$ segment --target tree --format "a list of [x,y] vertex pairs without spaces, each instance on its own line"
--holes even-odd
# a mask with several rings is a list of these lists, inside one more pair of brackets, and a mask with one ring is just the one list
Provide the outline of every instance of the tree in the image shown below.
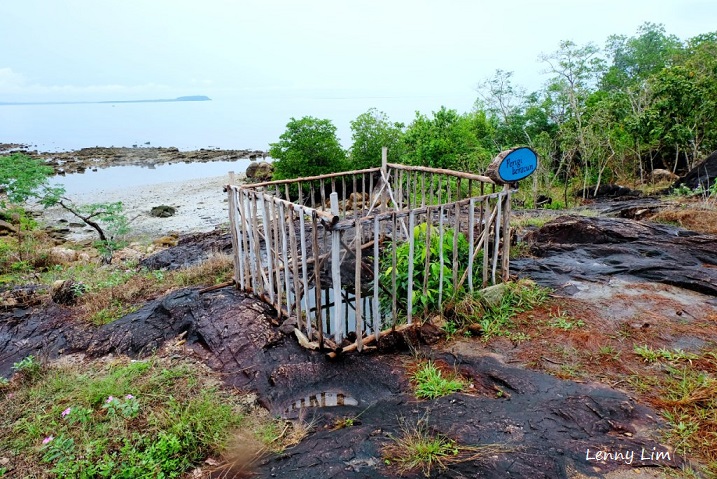
[[[604,70],[604,62],[598,57],[599,49],[594,44],[590,43],[580,47],[571,41],[562,41],[558,50],[550,54],[539,56],[540,60],[548,65],[547,72],[554,75],[550,83],[553,90],[567,100],[567,114],[564,122],[558,125],[558,130],[563,158],[557,170],[565,169],[566,179],[575,163],[582,159],[584,197],[591,166],[587,160],[586,130],[587,126],[584,120],[586,109],[586,102],[594,88],[600,73]],[[566,180],[564,194],[567,205],[567,188],[568,182]]]
[[351,121],[352,139],[353,143],[349,154],[351,162],[352,169],[362,169],[381,166],[381,147],[388,147],[388,162],[398,162],[401,156],[400,143],[404,127],[403,123],[392,123],[384,112],[372,108]]
[[346,153],[342,148],[336,136],[336,128],[329,119],[318,119],[310,116],[306,116],[298,120],[292,117],[287,125],[287,129],[280,137],[278,142],[270,144],[269,154],[274,160],[274,179],[283,179],[321,175],[346,170],[349,166],[346,160]]
[[639,27],[637,35],[629,38],[623,35],[612,35],[607,39],[605,50],[612,63],[601,80],[602,89],[609,90],[615,89],[623,91],[635,85],[643,85],[647,78],[657,73],[667,66],[681,48],[681,43],[678,38],[672,35],[667,35],[663,25],[647,22]]
[[75,205],[62,195],[66,193],[62,186],[49,186],[49,179],[54,170],[41,162],[22,153],[15,153],[8,156],[0,157],[0,190],[4,190],[7,200],[0,198],[0,210],[15,218],[17,222],[18,245],[21,251],[26,220],[23,205],[31,199],[35,199],[45,207],[59,205],[96,230],[99,237],[98,247],[109,261],[117,245],[117,238],[129,232],[129,221],[123,213],[122,202],[85,205]]
[[456,110],[442,108],[438,111],[433,113],[433,117],[429,118],[417,112],[414,120],[407,129],[402,140],[402,147],[403,151],[402,162],[415,165],[470,171],[476,171],[484,169],[491,157],[491,149],[489,145],[489,141],[491,127],[484,112],[460,115]]
[[7,156],[0,156],[0,190],[4,190],[7,200],[0,199],[0,208],[5,209],[9,206],[7,201],[12,204],[19,205],[23,204],[33,197],[37,198],[41,196],[44,188],[48,183],[49,176],[53,174],[53,169],[39,160],[22,153],[14,153]]
[[0,193],[4,192],[7,199],[0,197],[0,210],[7,218],[16,223],[18,257],[20,262],[24,261],[23,245],[25,236],[23,231],[31,229],[32,222],[28,220],[23,205],[32,198],[40,199],[48,188],[48,177],[53,173],[53,169],[44,164],[41,160],[33,158],[22,153],[14,153],[7,156],[0,156]]

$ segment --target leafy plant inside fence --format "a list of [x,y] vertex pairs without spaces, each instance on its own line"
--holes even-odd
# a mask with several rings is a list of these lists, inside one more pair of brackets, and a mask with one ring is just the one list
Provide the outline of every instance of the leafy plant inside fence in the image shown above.
[[[428,235],[428,225],[424,223],[415,227],[413,233],[414,252],[413,261],[413,275],[409,277],[410,242],[408,241],[395,245],[396,263],[395,269],[396,281],[396,289],[394,293],[397,303],[397,308],[402,312],[407,311],[408,290],[411,279],[413,292],[412,301],[414,313],[438,310],[441,301],[461,296],[467,289],[467,280],[454,292],[453,271],[454,260],[453,255],[454,234],[457,235],[457,250],[456,259],[459,279],[463,276],[468,266],[471,247],[464,234],[449,228],[444,228],[442,242],[439,227],[432,226]],[[393,265],[393,247],[388,247],[383,253],[381,260],[381,283],[385,286],[381,298],[381,307],[386,312],[391,310],[393,298],[384,291],[392,291]],[[474,279],[478,276],[477,272],[481,271],[482,255],[481,250],[474,261],[473,268]],[[428,255],[428,269],[426,272],[426,259]]]

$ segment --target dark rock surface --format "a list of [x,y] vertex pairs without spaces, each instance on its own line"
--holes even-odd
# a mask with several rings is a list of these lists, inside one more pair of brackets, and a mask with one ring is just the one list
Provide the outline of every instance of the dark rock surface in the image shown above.
[[230,253],[232,248],[230,233],[220,230],[216,230],[208,233],[199,233],[182,236],[178,240],[177,245],[161,251],[143,259],[138,266],[153,270],[164,269],[173,270],[192,265],[201,262],[213,253]]
[[[643,194],[638,190],[633,190],[629,188],[615,184],[602,184],[598,187],[592,186],[587,187],[586,192],[586,198],[607,198],[630,197],[638,197]],[[583,190],[581,188],[575,192],[575,196],[583,196]]]
[[[457,370],[473,385],[471,394],[455,394],[433,401],[416,401],[410,390],[404,364],[412,358],[406,355],[345,355],[331,361],[324,354],[301,349],[293,337],[282,334],[272,322],[271,310],[266,305],[229,287],[201,295],[195,288],[176,291],[111,324],[95,328],[73,324],[66,309],[52,304],[46,307],[0,314],[0,374],[7,376],[13,363],[30,354],[51,358],[79,351],[93,358],[109,354],[148,355],[168,340],[184,333],[191,350],[224,376],[226,382],[242,390],[256,392],[260,402],[274,414],[288,417],[301,416],[314,422],[317,431],[283,454],[266,458],[255,471],[259,477],[305,478],[330,477],[355,478],[395,478],[398,472],[382,462],[382,447],[401,435],[406,426],[426,423],[430,434],[442,434],[462,445],[498,444],[509,452],[493,453],[454,464],[439,477],[510,477],[553,478],[569,477],[567,471],[572,469],[591,474],[623,467],[644,467],[652,464],[636,461],[630,466],[616,462],[601,463],[585,461],[586,449],[632,450],[664,448],[643,433],[656,427],[656,413],[636,404],[627,395],[596,384],[579,384],[532,371],[509,367],[490,357],[435,353],[427,349],[418,354],[432,355],[438,363]],[[300,407],[318,401],[324,392],[348,398],[341,407]],[[338,429],[329,427],[342,417],[358,417],[355,426]],[[679,466],[679,459],[674,458],[671,465]]]
[[679,180],[675,182],[674,187],[685,185],[692,189],[702,186],[703,189],[708,190],[717,177],[717,151],[712,153],[704,160],[687,173],[686,175]]
[[511,271],[521,276],[527,276],[544,285],[559,288],[572,279],[592,281],[602,281],[614,275],[627,275],[645,280],[668,284],[711,295],[717,295],[717,237],[713,235],[703,235],[674,227],[615,218],[587,217],[570,215],[558,217],[525,237],[535,258],[521,258],[511,262]]

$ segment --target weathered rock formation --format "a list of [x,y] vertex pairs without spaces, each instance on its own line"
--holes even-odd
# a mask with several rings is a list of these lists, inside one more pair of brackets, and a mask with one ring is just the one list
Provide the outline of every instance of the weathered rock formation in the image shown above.
[[717,177],[717,151],[715,151],[699,164],[689,171],[686,175],[676,182],[673,186],[676,187],[684,185],[692,189],[702,186],[703,189],[709,189]]

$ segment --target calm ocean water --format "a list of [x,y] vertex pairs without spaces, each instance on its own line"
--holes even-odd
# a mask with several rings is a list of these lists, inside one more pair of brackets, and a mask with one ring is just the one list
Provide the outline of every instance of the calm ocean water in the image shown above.
[[[350,121],[373,107],[385,112],[392,121],[410,123],[418,110],[426,114],[439,109],[442,104],[463,112],[471,108],[470,98],[391,97],[349,98],[293,96],[285,92],[272,96],[221,96],[206,92],[212,101],[186,102],[19,105],[0,105],[0,143],[23,143],[41,151],[65,151],[94,146],[114,146],[119,147],[144,146],[148,141],[150,146],[176,147],[182,150],[206,148],[269,150],[269,143],[278,141],[291,117],[300,118],[307,115],[330,119],[337,128],[337,134],[345,149],[351,146]],[[65,185],[69,193],[79,194],[112,186],[118,188],[223,175],[230,170],[241,172],[247,168],[247,160],[230,164],[221,162],[165,165],[154,168],[127,166],[58,177],[57,181]]]
[[470,109],[470,103],[464,100],[414,97],[362,98],[328,98],[277,96],[220,96],[207,93],[213,101],[192,102],[37,105],[0,105],[0,143],[25,143],[44,151],[62,151],[95,146],[121,146],[144,145],[147,141],[152,146],[174,146],[184,150],[210,147],[267,150],[269,144],[278,140],[290,118],[308,115],[333,120],[340,140],[345,148],[351,145],[350,121],[373,106],[387,113],[392,121],[411,122],[417,109],[427,114],[440,108],[441,104],[464,111]]

